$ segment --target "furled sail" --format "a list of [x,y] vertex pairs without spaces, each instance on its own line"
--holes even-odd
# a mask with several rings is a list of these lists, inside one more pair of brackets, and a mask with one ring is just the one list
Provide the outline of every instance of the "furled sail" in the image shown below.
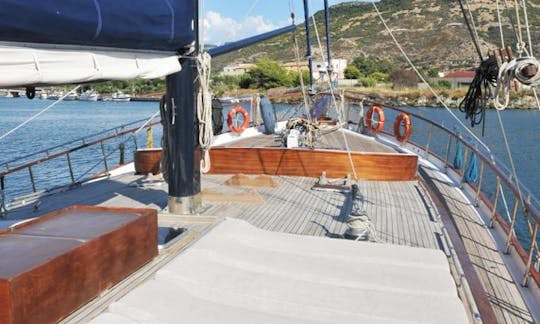
[[185,51],[196,40],[193,24],[196,2],[192,0],[81,0],[50,0],[46,1],[28,0],[0,0],[1,7],[0,16],[0,87],[55,84],[78,83],[105,80],[160,77],[180,70],[177,55]]

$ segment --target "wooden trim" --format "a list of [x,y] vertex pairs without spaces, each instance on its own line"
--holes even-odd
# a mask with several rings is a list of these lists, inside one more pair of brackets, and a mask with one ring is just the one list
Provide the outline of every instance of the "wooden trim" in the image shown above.
[[[239,173],[315,177],[319,177],[324,170],[329,178],[339,178],[344,177],[348,174],[353,175],[352,170],[347,152],[332,150],[321,150],[274,148],[257,148],[217,147],[210,150],[211,162],[211,168],[210,173],[217,174],[235,174]],[[391,181],[404,181],[416,179],[418,159],[417,155],[392,153],[366,153],[352,152],[351,156],[359,179],[368,180]]]
[[[13,320],[12,307],[11,300],[11,296],[9,286],[9,282],[6,280],[0,279],[0,319],[6,319],[10,324]],[[10,262],[7,260],[1,260],[0,262]]]

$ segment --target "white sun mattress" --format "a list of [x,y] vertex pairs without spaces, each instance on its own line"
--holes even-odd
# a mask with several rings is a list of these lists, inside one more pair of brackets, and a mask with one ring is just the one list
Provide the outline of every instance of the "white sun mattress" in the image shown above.
[[467,323],[465,308],[457,295],[455,284],[450,274],[446,256],[440,251],[418,248],[294,235],[261,230],[241,220],[227,219],[157,273],[153,279],[141,285],[110,306],[107,311],[94,319],[92,323],[321,323],[341,322],[346,323]]

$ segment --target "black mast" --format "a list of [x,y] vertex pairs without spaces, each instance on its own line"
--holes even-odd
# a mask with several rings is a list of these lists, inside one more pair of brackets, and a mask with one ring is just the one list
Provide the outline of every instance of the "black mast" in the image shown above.
[[312,94],[314,93],[313,84],[312,52],[311,47],[311,33],[310,35],[309,9],[308,0],[303,0],[304,6],[305,24],[306,34],[306,38],[307,50],[306,57],[308,58],[309,76],[309,82],[310,86],[308,90],[309,93]]
[[167,128],[168,147],[169,160],[167,164],[169,181],[169,193],[168,202],[169,212],[175,214],[188,214],[195,213],[202,203],[199,194],[201,189],[200,180],[200,162],[201,158],[200,147],[198,140],[198,124],[196,110],[196,96],[195,81],[198,73],[196,63],[196,58],[199,53],[199,11],[198,0],[193,0],[195,43],[195,50],[180,59],[182,70],[166,77],[167,90],[165,100],[168,113]]
[[333,70],[332,62],[331,57],[330,35],[330,16],[328,4],[328,0],[324,0],[325,20],[326,36],[327,58],[327,71],[330,82]]

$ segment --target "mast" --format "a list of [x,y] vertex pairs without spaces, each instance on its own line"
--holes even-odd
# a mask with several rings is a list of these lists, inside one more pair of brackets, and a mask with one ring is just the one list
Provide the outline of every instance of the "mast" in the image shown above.
[[328,76],[330,81],[332,81],[331,77],[332,75],[333,69],[331,57],[330,34],[330,15],[329,11],[328,0],[324,0],[325,22],[326,36],[327,58],[327,70]]
[[309,94],[314,94],[313,83],[313,68],[311,44],[310,24],[309,19],[309,9],[308,0],[303,0],[304,6],[305,24],[306,34],[306,38],[307,50],[306,57],[308,58],[309,76],[309,82],[310,86],[308,90]]
[[168,133],[163,135],[168,137],[168,156],[169,160],[167,164],[169,179],[168,207],[171,214],[191,214],[196,212],[201,205],[200,192],[201,188],[200,181],[201,177],[200,168],[201,153],[198,138],[198,126],[196,110],[196,96],[195,81],[198,75],[196,64],[196,58],[199,53],[200,44],[199,31],[199,9],[198,0],[193,0],[195,43],[195,50],[180,59],[182,70],[166,77],[166,106],[170,116],[168,120]]

